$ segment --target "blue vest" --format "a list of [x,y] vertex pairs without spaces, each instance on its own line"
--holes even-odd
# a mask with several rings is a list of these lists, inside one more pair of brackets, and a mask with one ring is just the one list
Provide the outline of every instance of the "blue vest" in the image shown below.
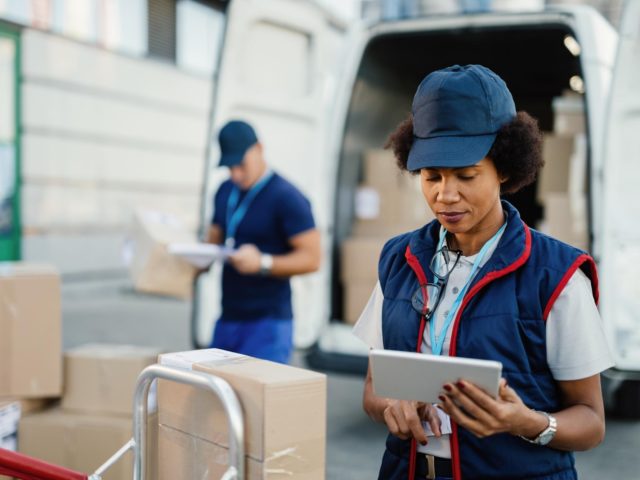
[[[503,200],[503,208],[507,215],[507,227],[494,253],[473,279],[454,321],[449,355],[501,361],[503,365],[503,375],[529,408],[550,412],[562,410],[560,394],[546,360],[546,319],[556,299],[575,271],[581,267],[592,281],[594,297],[597,303],[597,273],[592,258],[583,252],[527,227],[513,206]],[[421,284],[433,281],[432,274],[427,267],[436,250],[440,225],[436,220],[420,229],[392,239],[384,246],[379,263],[379,278],[384,296],[382,322],[384,349],[419,352],[426,321],[411,307],[411,297]],[[499,434],[481,439],[452,423],[451,447],[454,476],[455,480],[490,479],[505,479],[568,480],[577,478],[572,453],[535,445],[509,434]],[[416,443],[389,435],[379,477],[385,480],[414,478]]]

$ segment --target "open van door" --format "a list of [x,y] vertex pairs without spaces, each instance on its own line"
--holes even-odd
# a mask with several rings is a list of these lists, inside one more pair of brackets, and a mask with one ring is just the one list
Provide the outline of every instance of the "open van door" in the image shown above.
[[[210,154],[207,159],[206,184],[201,218],[202,232],[206,232],[211,220],[213,196],[222,180],[227,177],[226,169],[217,169],[219,150],[216,139],[219,128],[230,119],[244,119],[253,124],[265,149],[267,162],[300,189],[311,201],[316,222],[322,236],[325,254],[330,244],[329,238],[330,210],[322,206],[328,204],[335,171],[324,140],[330,115],[346,27],[342,20],[315,0],[271,0],[267,1],[233,0],[227,10],[225,35],[213,100]],[[328,315],[328,269],[323,268],[321,272],[292,278],[296,347],[307,347],[315,341]],[[210,343],[213,323],[220,315],[220,279],[221,265],[216,264],[208,274],[201,275],[197,282],[192,320],[193,346],[202,347]],[[325,265],[329,256],[325,255]]]
[[604,203],[602,250],[600,267],[601,283],[601,313],[606,326],[616,364],[615,368],[606,373],[605,391],[606,399],[620,413],[633,416],[640,416],[640,282],[638,278],[640,261],[640,154],[640,0],[628,1],[622,17],[617,56],[610,95],[604,151],[603,179]]

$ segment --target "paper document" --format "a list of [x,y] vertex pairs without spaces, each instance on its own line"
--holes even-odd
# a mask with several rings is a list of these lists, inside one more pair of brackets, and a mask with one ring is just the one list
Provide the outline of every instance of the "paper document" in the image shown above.
[[205,243],[170,243],[167,248],[168,252],[172,255],[179,256],[198,268],[208,268],[215,260],[224,260],[236,252],[234,249],[223,246]]
[[[450,418],[445,412],[438,408],[436,408],[439,418],[441,422],[440,428],[442,435],[451,434],[452,432]],[[434,436],[434,434],[429,423],[424,420],[422,423],[425,430],[426,436]]]

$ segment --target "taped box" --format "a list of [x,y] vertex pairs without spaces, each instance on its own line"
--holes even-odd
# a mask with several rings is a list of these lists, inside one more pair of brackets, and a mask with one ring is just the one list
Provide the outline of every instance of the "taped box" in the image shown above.
[[65,382],[62,406],[65,410],[93,413],[97,413],[131,415],[133,410],[133,397],[138,376],[144,368],[155,363],[161,349],[128,345],[88,344],[66,351],[64,360]]
[[125,260],[129,265],[130,273],[136,290],[142,292],[176,297],[186,299],[191,297],[196,268],[184,259],[173,255],[168,252],[168,245],[172,243],[197,243],[195,233],[189,231],[183,223],[175,216],[163,212],[140,210],[135,213],[132,227],[129,233],[129,241],[125,249]]
[[[18,433],[18,446],[21,453],[70,469],[86,473],[92,473],[132,438],[132,419],[122,416],[116,416],[70,413],[57,408],[48,411],[23,417],[20,421]],[[157,478],[157,414],[149,415],[147,426],[148,431],[147,440],[147,471],[150,475],[145,478]],[[122,480],[132,478],[133,461],[132,455],[128,452],[102,476],[102,480]]]
[[[217,480],[223,477],[230,464],[229,449],[216,444],[163,425],[159,425],[159,480],[191,479],[208,480]],[[301,480],[306,479],[314,480],[324,478],[324,473],[319,471],[317,462],[303,466],[295,455],[285,455],[282,462],[260,462],[245,455],[245,479],[250,480],[280,479],[284,478]]]
[[[315,372],[215,349],[160,355],[159,364],[208,373],[226,380],[235,392],[242,406],[244,420],[246,468],[253,473],[249,478],[272,479],[281,478],[304,479],[325,479],[326,425],[326,376]],[[163,442],[178,445],[176,457],[161,455],[159,469],[174,472],[174,476],[162,478],[190,478],[217,479],[216,475],[192,477],[190,473],[202,449],[214,450],[218,458],[224,458],[229,447],[227,420],[222,405],[212,393],[176,383],[160,381],[158,388],[158,413],[160,426],[164,429]],[[174,432],[182,432],[182,436]]]
[[55,397],[61,395],[62,385],[61,307],[59,275],[53,266],[14,262],[0,263],[0,396],[31,398]]

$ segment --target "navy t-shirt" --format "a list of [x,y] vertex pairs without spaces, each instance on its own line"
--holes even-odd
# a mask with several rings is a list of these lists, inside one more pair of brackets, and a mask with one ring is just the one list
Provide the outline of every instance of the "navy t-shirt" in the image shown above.
[[[235,236],[235,249],[244,244],[254,244],[261,252],[276,255],[289,253],[292,249],[289,243],[290,238],[315,227],[310,202],[298,189],[275,172],[272,177],[252,201],[244,217],[239,224]],[[229,262],[224,264],[222,279],[222,317],[231,320],[247,320],[265,318],[287,319],[293,317],[291,301],[291,289],[289,279],[268,276],[240,274]],[[228,179],[219,188],[214,199],[214,213],[212,223],[218,225],[225,233],[226,229],[228,198],[234,186]],[[241,192],[239,206],[246,192]]]

